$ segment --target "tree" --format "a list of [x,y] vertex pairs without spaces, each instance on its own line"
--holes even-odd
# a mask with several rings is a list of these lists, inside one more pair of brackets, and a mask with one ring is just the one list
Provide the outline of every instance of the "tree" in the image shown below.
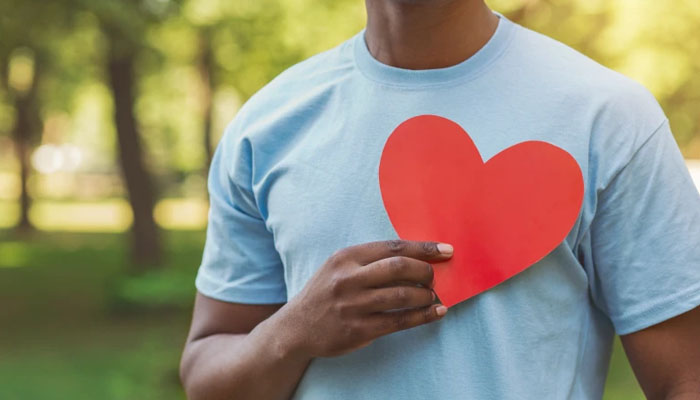
[[203,90],[202,97],[202,117],[203,145],[206,156],[206,161],[204,167],[205,176],[213,156],[212,141],[213,117],[213,110],[212,106],[215,87],[212,76],[214,67],[214,57],[211,40],[211,28],[207,26],[200,28],[199,37],[199,45],[200,49],[197,63]]
[[138,54],[147,47],[143,39],[150,24],[156,23],[171,11],[171,7],[177,6],[176,2],[152,2],[136,0],[120,1],[112,0],[98,1],[76,0],[79,6],[95,14],[102,28],[107,44],[105,64],[106,80],[112,94],[114,110],[114,122],[118,136],[120,166],[124,178],[133,215],[132,236],[132,257],[140,269],[158,267],[162,258],[162,245],[158,229],[153,216],[155,201],[155,194],[151,176],[144,162],[144,153],[135,112],[136,88],[137,81],[135,63]]
[[[37,90],[40,73],[40,65],[32,51],[27,48],[19,48],[10,59],[10,66],[8,75],[7,87],[12,96],[15,110],[15,122],[12,132],[12,137],[15,143],[16,151],[20,169],[20,219],[17,227],[18,231],[25,233],[33,229],[29,218],[30,198],[28,188],[28,181],[30,173],[30,168],[29,156],[32,143],[40,134],[42,129],[42,121],[39,110],[39,102],[37,96]],[[24,72],[16,72],[18,68],[23,68]],[[19,73],[26,76],[16,78]],[[18,66],[17,62],[25,64]]]
[[[33,229],[29,216],[31,201],[28,188],[28,182],[31,172],[29,156],[31,148],[41,134],[43,122],[40,110],[41,106],[38,93],[43,70],[50,66],[50,59],[46,40],[55,28],[65,26],[66,15],[54,5],[35,9],[35,5],[30,2],[14,2],[6,0],[0,0],[0,7],[3,11],[0,20],[2,27],[2,40],[0,40],[0,61],[2,73],[0,87],[7,92],[14,108],[14,125],[11,130],[11,136],[14,142],[20,171],[20,217],[17,229],[23,233]],[[53,25],[44,30],[26,30],[22,22],[34,17],[43,18],[51,14]]]
[[119,158],[133,214],[132,243],[132,251],[134,259],[139,265],[157,266],[163,255],[158,231],[153,216],[155,200],[153,191],[152,180],[144,164],[142,146],[136,118],[134,114],[135,97],[134,92],[135,83],[134,70],[135,48],[120,32],[119,28],[106,25],[105,29],[108,45],[106,65],[109,86],[111,90],[114,104],[114,120],[119,146]]

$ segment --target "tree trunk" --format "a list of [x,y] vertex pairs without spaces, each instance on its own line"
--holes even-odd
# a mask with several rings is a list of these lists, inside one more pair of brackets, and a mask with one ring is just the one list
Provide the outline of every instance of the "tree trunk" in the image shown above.
[[120,39],[117,33],[111,31],[108,35],[110,44],[107,69],[114,105],[114,120],[117,132],[121,168],[126,185],[134,219],[132,227],[132,256],[139,269],[158,266],[162,257],[162,250],[158,231],[153,217],[154,203],[153,189],[150,177],[145,167],[143,160],[141,143],[134,111],[134,95],[133,91],[135,82],[133,70],[134,62],[134,49],[125,41]]
[[35,60],[32,82],[30,87],[23,91],[14,91],[15,124],[12,131],[12,135],[16,148],[17,155],[20,167],[20,219],[16,228],[19,233],[26,233],[34,229],[29,218],[29,209],[31,205],[31,200],[28,190],[28,180],[30,173],[30,165],[29,154],[31,146],[31,138],[38,137],[41,132],[42,126],[36,94],[38,77],[38,66]]
[[212,131],[213,109],[212,109],[214,86],[212,81],[213,59],[213,53],[211,43],[211,33],[207,28],[203,28],[200,34],[200,52],[198,65],[203,89],[202,95],[203,139],[203,144],[206,156],[206,163],[204,167],[205,177],[213,156],[212,143]]
[[13,131],[13,138],[15,143],[17,155],[20,167],[20,181],[21,185],[20,196],[20,219],[16,230],[23,232],[29,231],[33,229],[32,225],[29,219],[28,214],[31,202],[28,192],[29,162],[29,142],[30,128],[31,124],[29,118],[31,103],[27,96],[18,95],[15,101],[16,122]]

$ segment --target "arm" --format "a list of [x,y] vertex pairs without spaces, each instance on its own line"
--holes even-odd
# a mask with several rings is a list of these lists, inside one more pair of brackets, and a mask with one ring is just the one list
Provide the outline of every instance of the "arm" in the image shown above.
[[621,336],[622,343],[633,370],[646,396],[652,400],[691,400],[700,399],[700,306],[690,311],[648,328],[631,334]]
[[[616,160],[625,160],[620,168],[611,170],[599,164],[598,171],[615,171],[601,184],[590,229],[590,245],[582,247],[582,258],[589,275],[590,292],[595,303],[611,320],[620,337],[638,381],[649,399],[700,399],[700,311],[696,308],[700,303],[700,198],[666,120],[632,151],[631,158],[615,156]],[[640,119],[652,114],[659,104],[654,104],[644,112],[634,111]]]
[[[286,331],[279,326],[279,315],[275,315],[282,305],[251,305],[221,302],[197,293],[191,328],[181,362],[181,379],[190,399],[205,398],[209,399],[230,398],[234,392],[238,398],[289,398],[309,362],[310,358],[287,351],[292,346],[284,341],[284,336],[278,334]],[[274,385],[262,385],[261,382],[274,382]]]
[[445,248],[433,242],[413,242],[396,240],[368,243],[347,248],[335,253],[320,267],[301,292],[285,305],[247,305],[222,302],[197,294],[191,329],[181,360],[181,380],[190,399],[230,399],[235,395],[237,399],[285,399],[291,397],[309,362],[315,357],[327,357],[341,355],[368,345],[380,336],[439,320],[447,311],[446,307],[434,303],[435,296],[432,291],[433,271],[428,261],[439,262],[451,258],[451,246]]

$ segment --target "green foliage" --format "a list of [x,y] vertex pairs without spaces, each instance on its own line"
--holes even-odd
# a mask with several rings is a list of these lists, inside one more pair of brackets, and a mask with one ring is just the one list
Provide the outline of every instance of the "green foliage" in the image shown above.
[[192,300],[193,284],[195,276],[192,271],[171,269],[148,272],[143,276],[121,278],[117,283],[112,294],[112,307],[122,310],[139,311],[157,309],[187,309],[191,306]]
[[200,232],[194,233],[182,233],[178,235],[170,235],[168,246],[171,250],[168,267],[138,275],[121,275],[109,285],[108,294],[108,300],[109,308],[116,311],[128,311],[133,312],[174,310],[179,311],[189,311],[192,305],[194,293],[194,281],[197,267],[201,259],[201,251],[203,247],[203,238]]
[[[61,140],[85,143],[94,154],[92,167],[114,168],[114,131],[111,120],[111,102],[106,92],[102,69],[106,48],[105,31],[118,31],[126,41],[137,47],[137,113],[147,148],[148,164],[162,180],[171,174],[190,174],[201,170],[206,161],[203,145],[203,106],[206,95],[214,100],[214,142],[242,102],[285,68],[318,52],[331,48],[361,29],[365,19],[363,2],[356,0],[235,0],[61,0],[54,2],[0,0],[2,37],[0,44],[0,71],[5,70],[7,58],[18,47],[31,47],[45,65],[40,92],[44,120],[60,118],[59,131]],[[637,79],[653,91],[670,117],[676,138],[687,156],[700,158],[700,58],[695,56],[700,53],[700,3],[692,0],[677,1],[672,7],[660,2],[565,0],[489,0],[492,7],[520,23],[569,44],[602,63]],[[213,48],[212,93],[207,95],[198,71],[199,58],[205,42]],[[12,109],[11,99],[0,84],[0,109]],[[8,112],[0,121],[0,133],[7,132],[12,123]]]

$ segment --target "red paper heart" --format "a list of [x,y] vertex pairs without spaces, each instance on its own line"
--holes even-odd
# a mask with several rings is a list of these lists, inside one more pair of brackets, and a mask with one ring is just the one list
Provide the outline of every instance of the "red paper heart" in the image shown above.
[[542,141],[526,141],[505,149],[484,163],[478,150],[469,136],[456,122],[434,115],[420,115],[404,121],[392,133],[385,144],[379,166],[379,180],[383,201],[391,222],[400,238],[407,240],[426,240],[450,243],[456,248],[453,257],[447,262],[435,264],[435,291],[444,305],[449,307],[491,288],[524,270],[544,257],[564,240],[577,218],[583,199],[583,177],[577,162],[570,154],[558,147]]

